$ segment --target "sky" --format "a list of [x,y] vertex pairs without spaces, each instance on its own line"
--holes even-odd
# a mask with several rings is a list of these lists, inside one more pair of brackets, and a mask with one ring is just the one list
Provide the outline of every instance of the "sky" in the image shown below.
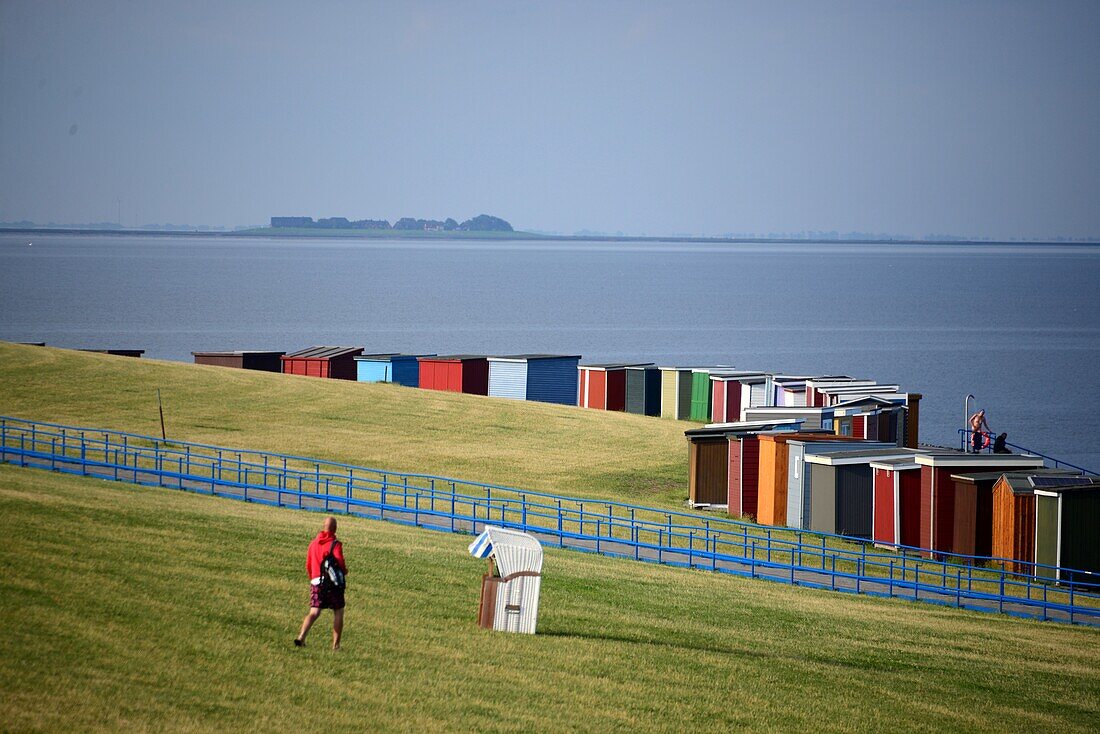
[[381,2],[72,2],[1,0],[0,5],[0,221],[81,222],[174,223],[230,226],[266,223],[272,214],[366,218],[502,216],[519,229],[572,233],[583,230],[659,236],[825,231],[1008,238],[1100,237],[1100,2],[887,2]]

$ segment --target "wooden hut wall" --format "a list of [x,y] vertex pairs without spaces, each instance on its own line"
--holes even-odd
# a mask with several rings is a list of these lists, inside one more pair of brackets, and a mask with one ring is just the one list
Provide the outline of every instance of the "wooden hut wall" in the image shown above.
[[[1072,569],[1100,574],[1100,542],[1096,541],[1100,533],[1100,488],[1086,490],[1080,489],[1064,492],[1060,510],[1061,533],[1060,566],[1067,569]],[[1076,581],[1087,581],[1093,584],[1100,584],[1100,579],[1071,573],[1062,575],[1063,580]]]
[[735,516],[750,516],[756,518],[758,511],[759,464],[759,444],[757,436],[729,437],[729,459],[727,504],[729,514]]
[[[1017,494],[1013,491],[1007,478],[1003,477],[996,482],[993,492],[993,531],[991,555],[1020,561],[1032,561],[1034,557],[1035,499],[1033,492]],[[1029,565],[1022,563],[1010,564],[1014,572],[1025,572],[1031,570]]]
[[897,526],[899,504],[898,489],[899,477],[897,471],[875,467],[873,471],[873,521],[872,538],[875,543],[890,546],[896,546],[899,542],[899,534]]
[[717,505],[726,503],[728,491],[728,440],[723,436],[696,438],[689,441],[689,500],[694,505],[708,504]]
[[775,526],[783,526],[786,522],[787,479],[788,455],[786,439],[778,439],[773,435],[762,435],[758,437],[759,451],[759,469],[757,523]]

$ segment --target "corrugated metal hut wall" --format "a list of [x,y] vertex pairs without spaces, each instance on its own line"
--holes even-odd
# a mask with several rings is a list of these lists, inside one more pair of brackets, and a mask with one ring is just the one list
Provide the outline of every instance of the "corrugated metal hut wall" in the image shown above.
[[625,398],[625,412],[641,415],[645,415],[645,371],[640,369],[626,369],[625,374],[626,393]]
[[706,422],[711,421],[711,383],[709,373],[705,372],[694,372],[693,375],[690,416],[690,420]]
[[837,533],[836,518],[836,467],[826,465],[806,463],[805,467],[808,478],[808,483],[803,500],[804,512],[808,517],[808,529],[820,532]]
[[384,360],[362,360],[356,360],[357,372],[357,378],[359,382],[389,382],[391,377],[390,363],[388,359]]
[[616,370],[608,370],[606,373],[606,409],[613,411],[624,411],[626,403],[626,369],[618,369]]
[[506,361],[490,360],[488,364],[489,375],[488,380],[488,396],[522,400],[526,400],[529,368],[529,363],[525,361]]
[[689,499],[692,504],[725,504],[727,497],[728,465],[728,440],[724,437],[708,437],[689,440]]
[[[1100,529],[1100,489],[1078,490],[1063,493],[1061,512],[1061,566],[1066,568],[1100,573],[1100,544],[1097,540]],[[1064,574],[1063,579],[1071,581],[1082,581],[1087,580],[1076,574]]]
[[410,387],[419,387],[419,364],[418,359],[414,356],[396,356],[391,359],[391,376],[392,382]]
[[875,542],[892,546],[898,544],[897,531],[895,521],[896,515],[895,496],[897,477],[895,471],[879,468],[873,468],[873,513],[874,517],[872,538]]
[[[1034,562],[1046,566],[1059,566],[1058,553],[1058,497],[1047,495],[1035,495],[1036,530],[1034,542],[1035,552]],[[1057,577],[1054,569],[1036,568],[1035,575],[1051,578]]]
[[677,419],[677,393],[679,370],[662,369],[661,372],[661,416],[665,418]]
[[857,415],[852,417],[852,431],[851,435],[858,438],[867,438],[867,431],[866,416],[862,415]]
[[461,391],[467,394],[488,395],[489,368],[487,359],[471,359],[462,361],[460,366],[461,372]]
[[[1034,557],[1035,504],[1035,496],[1031,493],[1018,495],[1012,491],[1011,486],[1003,476],[994,486],[993,497],[993,535],[991,556],[1031,562]],[[1030,571],[1030,566],[1022,564],[1010,564],[1013,570],[1018,573]]]
[[872,471],[868,464],[836,466],[836,532],[849,536],[867,538],[871,538],[873,498]]
[[788,461],[786,440],[776,440],[774,436],[762,435],[759,439],[760,456],[759,461],[758,514],[757,519],[759,523],[774,526],[781,526],[786,524],[787,475]]
[[577,384],[576,379],[578,359],[574,357],[532,360],[528,363],[526,392],[527,400],[566,405],[575,405],[577,401]]

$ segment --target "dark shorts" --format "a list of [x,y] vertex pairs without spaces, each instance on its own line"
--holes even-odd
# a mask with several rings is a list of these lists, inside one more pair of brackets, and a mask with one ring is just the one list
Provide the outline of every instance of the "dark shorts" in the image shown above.
[[345,607],[344,590],[340,589],[326,589],[318,585],[310,584],[310,607],[313,608],[339,610]]

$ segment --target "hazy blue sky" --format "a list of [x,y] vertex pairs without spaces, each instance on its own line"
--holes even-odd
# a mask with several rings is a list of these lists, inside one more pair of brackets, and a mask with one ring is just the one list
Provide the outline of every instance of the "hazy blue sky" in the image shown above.
[[1100,2],[554,2],[339,3],[323,2],[2,2],[0,6],[0,220],[115,221],[118,197],[126,226],[164,222],[231,225],[265,222],[271,214],[384,218],[501,215],[518,227],[569,232],[582,229],[658,234],[826,230],[1011,237],[1100,236]]

